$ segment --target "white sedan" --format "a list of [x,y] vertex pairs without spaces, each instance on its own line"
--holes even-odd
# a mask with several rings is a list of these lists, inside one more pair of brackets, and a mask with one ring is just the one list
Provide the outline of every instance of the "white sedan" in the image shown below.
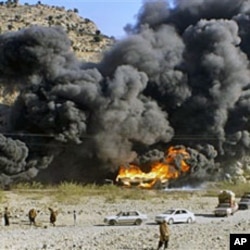
[[141,225],[143,221],[146,221],[147,219],[147,215],[143,214],[138,211],[121,211],[116,215],[108,216],[104,218],[104,223],[110,225],[116,225],[121,224],[119,225],[126,224]]
[[179,208],[175,209],[170,209],[159,215],[155,216],[155,219],[156,223],[160,223],[164,221],[165,220],[168,224],[179,223],[192,223],[196,221],[196,219],[194,213],[189,211],[190,210]]

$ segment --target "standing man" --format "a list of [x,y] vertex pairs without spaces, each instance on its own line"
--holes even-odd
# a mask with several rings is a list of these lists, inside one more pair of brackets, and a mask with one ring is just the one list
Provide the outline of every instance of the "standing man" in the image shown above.
[[10,213],[8,207],[5,207],[4,212],[4,224],[5,226],[9,226],[10,224],[9,217],[10,219]]
[[74,226],[76,226],[76,211],[74,209],[73,214],[74,222]]
[[164,219],[160,224],[159,229],[160,233],[160,237],[157,250],[160,250],[163,245],[164,245],[164,249],[167,249],[168,248],[168,244],[170,235],[170,231],[166,221]]
[[57,220],[58,211],[54,211],[52,208],[48,208],[50,212],[50,223],[54,226],[55,226],[56,218]]
[[36,226],[36,221],[35,221],[37,216],[39,212],[39,211],[38,209],[37,211],[33,208],[29,210],[28,215],[29,221],[31,226],[32,224]]

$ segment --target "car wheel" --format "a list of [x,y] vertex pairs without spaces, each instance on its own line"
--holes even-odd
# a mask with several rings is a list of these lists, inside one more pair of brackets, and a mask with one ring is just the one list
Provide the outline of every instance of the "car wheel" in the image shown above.
[[189,224],[193,222],[192,218],[190,216],[187,220],[188,225]]
[[118,223],[114,220],[111,220],[109,223],[109,225],[113,225],[112,226],[117,224]]
[[141,225],[142,224],[142,220],[138,219],[135,221],[135,225]]
[[168,221],[169,226],[170,225],[174,223],[174,221],[171,217]]

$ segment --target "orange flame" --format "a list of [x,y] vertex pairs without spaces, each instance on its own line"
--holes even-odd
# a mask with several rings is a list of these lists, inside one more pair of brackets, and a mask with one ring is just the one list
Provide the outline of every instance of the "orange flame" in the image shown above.
[[[143,172],[139,166],[130,163],[128,167],[122,166],[120,167],[119,172],[117,176],[116,181],[121,183],[125,186],[129,187],[134,184],[139,187],[146,188],[152,188],[158,180],[163,184],[169,182],[167,181],[171,179],[175,179],[179,177],[184,173],[190,171],[190,166],[184,161],[190,157],[189,153],[184,148],[176,147],[170,147],[163,162],[157,162],[152,164],[150,172],[147,173]],[[177,167],[176,161],[180,161],[179,162]]]

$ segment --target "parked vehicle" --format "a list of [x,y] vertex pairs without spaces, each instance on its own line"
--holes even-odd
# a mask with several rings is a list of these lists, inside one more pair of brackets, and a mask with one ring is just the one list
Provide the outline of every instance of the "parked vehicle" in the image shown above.
[[239,209],[241,210],[248,209],[250,208],[250,193],[248,192],[249,193],[244,193],[240,200],[238,204],[239,205]]
[[141,225],[142,223],[143,222],[147,220],[147,215],[142,213],[138,211],[121,211],[116,215],[108,216],[104,218],[104,223],[110,225],[119,225],[126,224]]
[[221,203],[215,208],[214,212],[215,216],[226,216],[233,215],[238,209],[238,205],[231,206],[229,203]]
[[196,221],[196,217],[195,217],[194,213],[186,209],[180,208],[176,208],[178,209],[170,209],[161,214],[155,216],[155,219],[156,223],[160,223],[164,221],[165,220],[168,224],[179,223],[192,223]]
[[214,211],[215,216],[226,216],[233,215],[238,209],[238,204],[236,203],[235,196],[234,192],[233,192],[229,190],[223,190],[219,193],[218,198],[218,204]]

